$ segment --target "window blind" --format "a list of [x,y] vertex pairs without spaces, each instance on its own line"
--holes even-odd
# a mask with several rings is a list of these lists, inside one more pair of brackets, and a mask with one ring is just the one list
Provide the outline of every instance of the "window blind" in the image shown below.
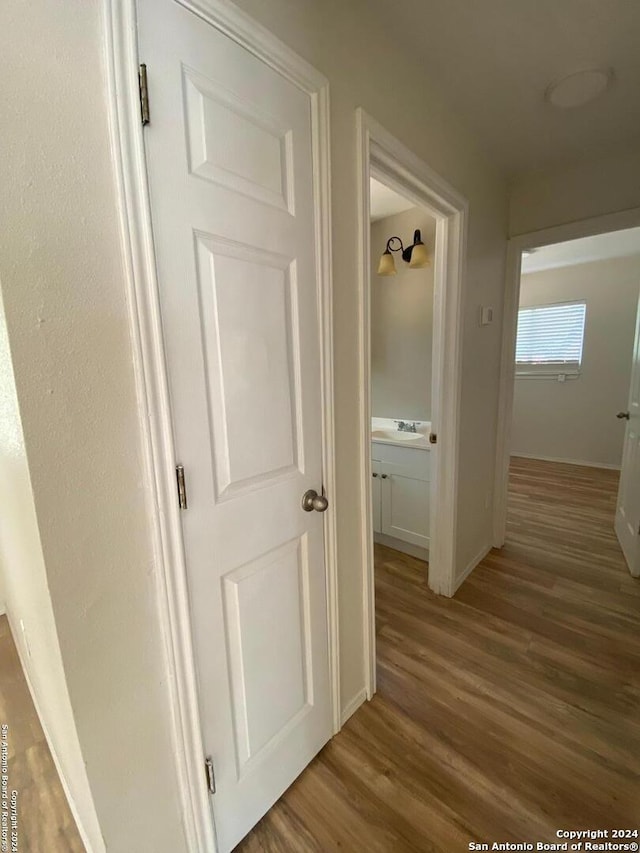
[[525,369],[557,367],[579,368],[582,360],[583,344],[586,313],[586,302],[572,302],[521,308],[518,313],[516,349],[516,365]]

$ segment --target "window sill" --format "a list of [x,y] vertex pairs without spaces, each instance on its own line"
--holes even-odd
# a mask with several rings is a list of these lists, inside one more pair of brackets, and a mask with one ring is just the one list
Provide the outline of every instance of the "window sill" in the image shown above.
[[575,380],[581,376],[581,371],[573,370],[562,370],[555,369],[546,371],[520,371],[516,370],[515,379],[551,379],[557,381]]

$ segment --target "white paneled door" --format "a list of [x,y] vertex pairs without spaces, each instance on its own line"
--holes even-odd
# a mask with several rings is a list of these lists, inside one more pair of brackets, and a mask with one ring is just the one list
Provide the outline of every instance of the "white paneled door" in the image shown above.
[[332,729],[328,645],[326,576],[322,513],[302,509],[302,496],[310,488],[322,493],[320,336],[310,96],[205,20],[172,0],[139,0],[139,59],[147,65],[151,122],[144,130],[156,257],[177,458],[185,469],[188,507],[182,515],[203,737],[215,766],[216,792],[212,797],[219,851],[230,851],[286,789],[330,737]]
[[635,577],[640,576],[640,302],[639,302],[637,318],[628,409],[619,413],[618,417],[626,418],[627,423],[626,427],[615,526],[616,532],[631,574]]

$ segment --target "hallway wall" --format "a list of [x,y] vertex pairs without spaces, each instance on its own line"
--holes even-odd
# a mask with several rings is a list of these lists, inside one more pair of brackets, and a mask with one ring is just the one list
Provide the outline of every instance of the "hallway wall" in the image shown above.
[[510,185],[509,235],[512,236],[615,212],[640,207],[640,145],[607,153],[598,158],[585,159],[551,169],[524,174],[513,180]]
[[3,155],[0,159],[2,242],[0,246],[0,275],[22,424],[35,512],[30,521],[39,536],[45,572],[76,730],[106,848],[113,852],[185,850],[171,749],[171,729],[164,644],[157,617],[157,590],[134,372],[107,113],[105,65],[105,4],[100,0],[4,0],[0,33],[0,63],[3,79],[12,81],[3,94]]
[[[69,696],[49,592],[17,399],[2,300],[0,293],[0,573],[3,596],[15,643],[48,743],[83,839],[94,853],[105,850],[93,802]],[[35,823],[40,815],[35,811],[23,818]],[[18,749],[9,732],[10,747]]]

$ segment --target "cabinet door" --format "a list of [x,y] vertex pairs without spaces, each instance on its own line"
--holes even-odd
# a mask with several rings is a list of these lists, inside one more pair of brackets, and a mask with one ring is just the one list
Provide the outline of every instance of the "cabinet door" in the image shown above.
[[382,482],[380,472],[376,469],[374,464],[374,469],[372,477],[372,501],[373,523],[373,531],[376,533],[382,533],[381,512],[381,484]]
[[430,486],[429,482],[404,475],[389,473],[382,480],[382,533],[424,548],[429,548],[430,538],[429,532],[430,494]]

